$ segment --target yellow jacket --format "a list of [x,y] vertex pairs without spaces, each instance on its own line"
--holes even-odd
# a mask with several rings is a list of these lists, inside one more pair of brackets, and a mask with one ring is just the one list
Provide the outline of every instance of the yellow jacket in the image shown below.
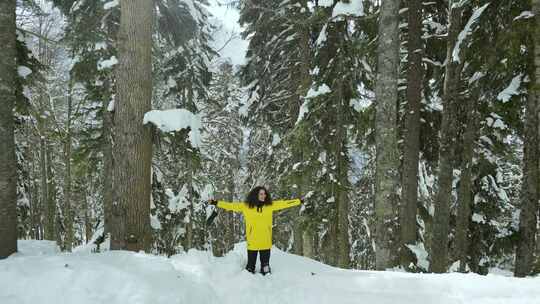
[[246,203],[234,203],[222,201],[218,201],[217,207],[227,210],[237,212],[242,212],[245,219],[245,226],[247,245],[248,250],[261,250],[270,249],[272,245],[272,232],[273,212],[291,207],[300,205],[301,201],[297,198],[292,200],[281,200],[273,201],[272,205],[264,205],[261,212],[257,212],[257,207],[250,208]]

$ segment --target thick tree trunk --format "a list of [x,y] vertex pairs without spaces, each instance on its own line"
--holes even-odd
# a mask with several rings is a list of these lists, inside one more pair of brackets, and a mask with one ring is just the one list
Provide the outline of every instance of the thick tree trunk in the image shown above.
[[472,170],[474,150],[474,145],[478,126],[477,103],[478,96],[475,96],[468,101],[466,109],[467,119],[463,136],[463,148],[461,164],[461,173],[458,194],[456,229],[456,256],[459,262],[459,272],[466,272],[468,243],[469,237],[468,235],[471,212],[470,208],[472,201]]
[[376,269],[383,270],[391,266],[392,260],[391,253],[393,233],[392,228],[394,215],[393,210],[397,203],[398,171],[399,161],[397,149],[397,85],[399,65],[399,14],[400,0],[383,0],[381,5],[379,27],[378,62],[378,68],[376,88],[376,127],[376,182],[375,187],[376,241]]
[[529,93],[525,110],[524,160],[522,192],[519,231],[519,239],[516,254],[515,272],[514,273],[516,277],[523,277],[530,274],[534,263],[535,239],[539,202],[539,190],[540,186],[539,167],[539,125],[540,77],[540,39],[538,36],[540,33],[540,0],[532,0],[532,5],[535,16],[535,23],[532,36],[534,41],[533,50],[534,70],[531,74],[531,83],[529,89]]
[[[293,117],[296,117],[303,102],[302,97],[306,95],[311,85],[311,78],[310,71],[311,65],[310,58],[312,57],[310,45],[310,28],[302,24],[298,24],[298,29],[297,30],[300,34],[300,43],[298,47],[300,48],[300,55],[297,73],[298,73],[299,84],[296,86],[297,90],[294,96],[296,102]],[[305,255],[304,250],[304,239],[306,223],[309,219],[305,215],[295,216],[293,230],[294,235],[293,252],[299,255]],[[302,196],[307,194],[308,188],[308,182],[306,181],[305,166],[302,166],[302,171],[298,173],[296,180],[297,181],[298,191],[297,195]],[[306,145],[303,143],[299,143],[295,149],[295,163],[304,162]],[[301,6],[306,5],[306,3],[302,3]]]
[[17,173],[15,152],[14,123],[13,111],[15,103],[16,57],[16,0],[2,0],[0,4],[0,43],[2,47],[2,52],[0,58],[0,99],[2,102],[0,109],[0,151],[0,259],[5,258],[17,251],[17,200],[16,193]]
[[410,0],[408,10],[408,61],[407,84],[407,106],[405,115],[404,132],[404,143],[402,177],[402,199],[400,211],[400,233],[401,237],[400,252],[400,262],[403,267],[407,268],[414,259],[411,251],[405,246],[408,244],[416,244],[416,221],[418,193],[418,174],[420,143],[420,116],[422,93],[423,78],[424,70],[422,64],[423,51],[422,32],[422,0]]
[[117,102],[115,106],[114,129],[115,133],[113,147],[115,196],[112,209],[116,209],[114,221],[118,220],[111,229],[111,249],[126,249],[134,251],[148,250],[151,244],[150,223],[151,165],[152,150],[151,133],[151,127],[142,125],[144,114],[151,109],[152,85],[152,34],[153,30],[154,2],[150,0],[121,0],[121,9],[120,28],[118,38],[118,48],[119,62],[117,68]]
[[461,26],[462,6],[454,6],[455,1],[449,0],[449,28],[447,44],[447,60],[444,84],[444,97],[443,95],[444,107],[442,116],[441,135],[441,140],[439,158],[439,169],[438,191],[435,203],[435,208],[431,260],[431,271],[438,273],[442,273],[447,271],[448,259],[448,243],[450,208],[452,193],[453,165],[455,153],[454,148],[456,143],[457,129],[453,124],[456,123],[456,109],[460,71],[461,71],[459,62],[453,60],[453,53],[456,42]]
[[[350,268],[350,254],[349,231],[349,199],[347,195],[348,173],[348,165],[346,161],[346,135],[347,131],[343,125],[343,120],[342,116],[344,105],[343,105],[345,97],[343,93],[344,87],[348,83],[340,83],[339,95],[338,96],[337,115],[336,119],[337,125],[335,158],[336,160],[336,171],[338,182],[334,183],[334,193],[336,201],[336,212],[337,218],[335,219],[336,225],[337,253],[336,266],[343,268]],[[341,70],[345,70],[344,66]]]
[[310,258],[315,258],[315,254],[314,235],[314,229],[310,226],[306,226],[308,227],[304,227],[302,239],[303,243],[302,245],[303,253],[304,256]]

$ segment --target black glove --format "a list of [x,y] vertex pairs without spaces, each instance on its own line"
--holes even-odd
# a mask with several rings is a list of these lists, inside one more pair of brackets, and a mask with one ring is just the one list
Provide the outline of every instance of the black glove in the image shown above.
[[301,204],[304,204],[304,197],[300,197],[300,200]]
[[218,201],[214,199],[211,199],[207,202],[210,204],[216,206],[218,202]]

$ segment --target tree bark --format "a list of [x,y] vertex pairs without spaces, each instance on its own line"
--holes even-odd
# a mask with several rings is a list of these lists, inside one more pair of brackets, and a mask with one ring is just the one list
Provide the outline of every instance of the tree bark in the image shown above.
[[151,165],[152,150],[151,127],[143,125],[143,115],[151,109],[152,85],[152,40],[154,8],[154,2],[150,0],[121,0],[121,9],[120,28],[118,38],[118,50],[119,62],[117,68],[117,102],[115,106],[114,128],[115,133],[113,147],[115,197],[113,203],[115,217],[112,221],[121,220],[111,228],[111,249],[125,249],[135,251],[150,249],[151,242],[150,225]]
[[[108,109],[109,104],[111,97],[107,93],[103,99],[102,111],[103,113],[103,132],[101,145],[103,154],[103,170],[102,175],[103,191],[104,225],[104,234],[106,235],[110,233],[113,219],[113,164],[112,145],[113,127],[112,114]],[[107,84],[104,90],[109,91],[110,83],[107,82]]]
[[474,150],[474,145],[476,138],[478,125],[477,104],[478,96],[473,96],[468,102],[466,109],[467,120],[463,137],[463,147],[461,169],[461,173],[458,192],[457,214],[456,225],[456,256],[459,262],[459,272],[466,272],[468,243],[469,238],[468,233],[471,214],[472,192],[472,170]]
[[521,202],[521,206],[519,230],[519,238],[516,253],[516,259],[514,276],[519,277],[524,277],[530,274],[534,262],[535,242],[535,238],[537,222],[537,216],[539,205],[539,190],[540,186],[539,169],[539,143],[540,139],[539,132],[539,118],[540,80],[540,38],[537,37],[540,33],[540,0],[532,0],[532,7],[535,14],[532,35],[533,43],[532,49],[534,69],[531,73],[531,79],[525,111],[524,142],[523,178]]
[[404,145],[402,175],[402,199],[400,211],[400,233],[401,237],[400,252],[400,262],[403,267],[407,268],[414,259],[412,252],[405,245],[416,243],[416,220],[418,193],[418,174],[420,143],[420,116],[424,70],[422,64],[423,51],[422,32],[422,0],[410,0],[408,10],[408,60],[407,83],[407,106],[405,115],[404,132]]
[[15,102],[15,86],[17,66],[16,65],[16,0],[5,0],[0,3],[0,42],[2,49],[2,53],[0,59],[0,98],[3,102],[0,111],[0,160],[0,259],[5,258],[17,251],[17,201],[16,192],[17,174],[15,150],[14,125],[14,120],[13,113]]
[[379,26],[378,65],[377,79],[375,91],[376,95],[376,103],[375,132],[376,148],[377,152],[376,161],[375,205],[376,223],[376,233],[375,237],[376,247],[376,270],[383,270],[391,266],[392,261],[391,254],[393,231],[393,210],[397,202],[398,170],[399,162],[397,148],[397,85],[399,65],[399,14],[400,0],[383,0],[381,5]]
[[453,60],[453,52],[461,26],[462,7],[454,4],[455,0],[449,0],[449,28],[447,44],[447,61],[445,73],[443,100],[444,106],[442,117],[440,150],[439,153],[439,170],[438,191],[435,203],[435,208],[431,258],[431,271],[438,273],[442,273],[447,271],[448,261],[448,243],[450,208],[452,193],[453,165],[455,155],[454,147],[456,143],[457,129],[453,124],[456,123],[456,109],[458,89],[461,68],[459,62]]
[[70,77],[69,84],[67,119],[66,129],[65,150],[65,166],[64,197],[64,222],[66,226],[66,232],[64,248],[71,253],[74,239],[73,222],[74,216],[71,201],[71,154],[72,136],[71,132],[72,112],[73,79]]

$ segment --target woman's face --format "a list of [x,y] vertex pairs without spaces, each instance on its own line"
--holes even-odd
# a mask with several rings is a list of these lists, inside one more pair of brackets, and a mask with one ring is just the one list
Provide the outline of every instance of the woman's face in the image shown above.
[[266,191],[264,189],[260,189],[258,193],[258,200],[262,202],[264,202],[266,199]]

